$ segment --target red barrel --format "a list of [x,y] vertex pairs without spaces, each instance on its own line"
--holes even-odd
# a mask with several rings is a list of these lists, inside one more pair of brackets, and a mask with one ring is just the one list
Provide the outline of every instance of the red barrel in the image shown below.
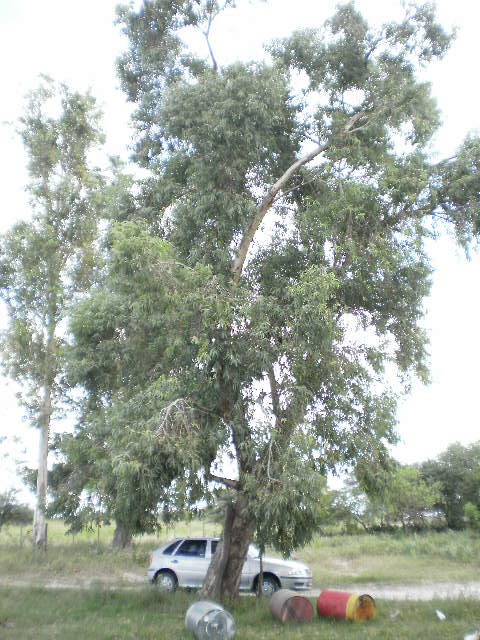
[[269,603],[269,609],[273,616],[278,619],[284,624],[295,624],[313,621],[314,612],[312,605],[309,600],[293,591],[285,589],[280,589],[271,596]]
[[375,617],[376,609],[374,599],[368,594],[356,595],[344,592],[329,590],[323,590],[317,600],[317,612],[320,617],[329,617],[344,620],[350,620],[357,622],[371,619]]

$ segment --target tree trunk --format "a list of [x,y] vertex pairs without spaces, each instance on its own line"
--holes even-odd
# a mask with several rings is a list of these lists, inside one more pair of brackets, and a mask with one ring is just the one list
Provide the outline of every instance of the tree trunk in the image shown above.
[[251,521],[246,514],[247,500],[245,496],[239,493],[234,504],[227,507],[223,532],[214,557],[210,565],[202,587],[199,593],[199,597],[231,601],[237,598],[239,591],[241,574],[248,547],[252,539],[254,527]]
[[112,548],[123,549],[130,545],[132,540],[132,533],[121,521],[117,520],[113,539],[111,544]]
[[47,478],[48,470],[47,464],[48,460],[49,429],[50,425],[51,407],[51,387],[48,383],[45,387],[42,410],[42,416],[40,430],[38,467],[37,478],[37,500],[34,511],[33,536],[34,547],[46,549],[47,538],[46,515]]
[[43,398],[40,415],[39,426],[40,430],[37,481],[37,500],[34,512],[33,538],[34,548],[43,548],[46,552],[47,540],[46,505],[48,478],[48,453],[50,424],[52,412],[52,394],[55,375],[56,354],[55,337],[55,320],[56,306],[54,297],[49,306],[48,337],[46,347],[43,392]]

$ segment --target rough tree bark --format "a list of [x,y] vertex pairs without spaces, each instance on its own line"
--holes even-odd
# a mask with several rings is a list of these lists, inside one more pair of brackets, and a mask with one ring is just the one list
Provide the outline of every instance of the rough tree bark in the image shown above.
[[220,600],[231,601],[238,597],[242,567],[244,563],[248,548],[253,536],[254,526],[247,514],[247,498],[239,491],[234,503],[228,506],[225,517],[223,532],[214,557],[211,563],[202,587],[199,593],[199,598],[210,598]]
[[132,539],[132,534],[130,530],[126,527],[124,523],[119,520],[116,520],[116,526],[113,539],[111,544],[112,548],[123,549],[131,545]]

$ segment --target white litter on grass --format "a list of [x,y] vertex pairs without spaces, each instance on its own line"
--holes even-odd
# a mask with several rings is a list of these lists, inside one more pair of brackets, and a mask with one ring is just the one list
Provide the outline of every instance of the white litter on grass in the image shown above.
[[446,617],[444,613],[437,609],[435,611],[437,618],[441,621],[445,621]]
[[397,609],[390,614],[390,618],[393,620],[397,618],[400,614],[400,611]]

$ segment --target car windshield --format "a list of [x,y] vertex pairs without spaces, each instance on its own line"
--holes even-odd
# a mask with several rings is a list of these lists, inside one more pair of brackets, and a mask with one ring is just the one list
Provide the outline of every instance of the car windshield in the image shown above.
[[249,545],[247,555],[250,558],[257,558],[260,556],[260,552],[258,548],[257,547],[253,545]]

